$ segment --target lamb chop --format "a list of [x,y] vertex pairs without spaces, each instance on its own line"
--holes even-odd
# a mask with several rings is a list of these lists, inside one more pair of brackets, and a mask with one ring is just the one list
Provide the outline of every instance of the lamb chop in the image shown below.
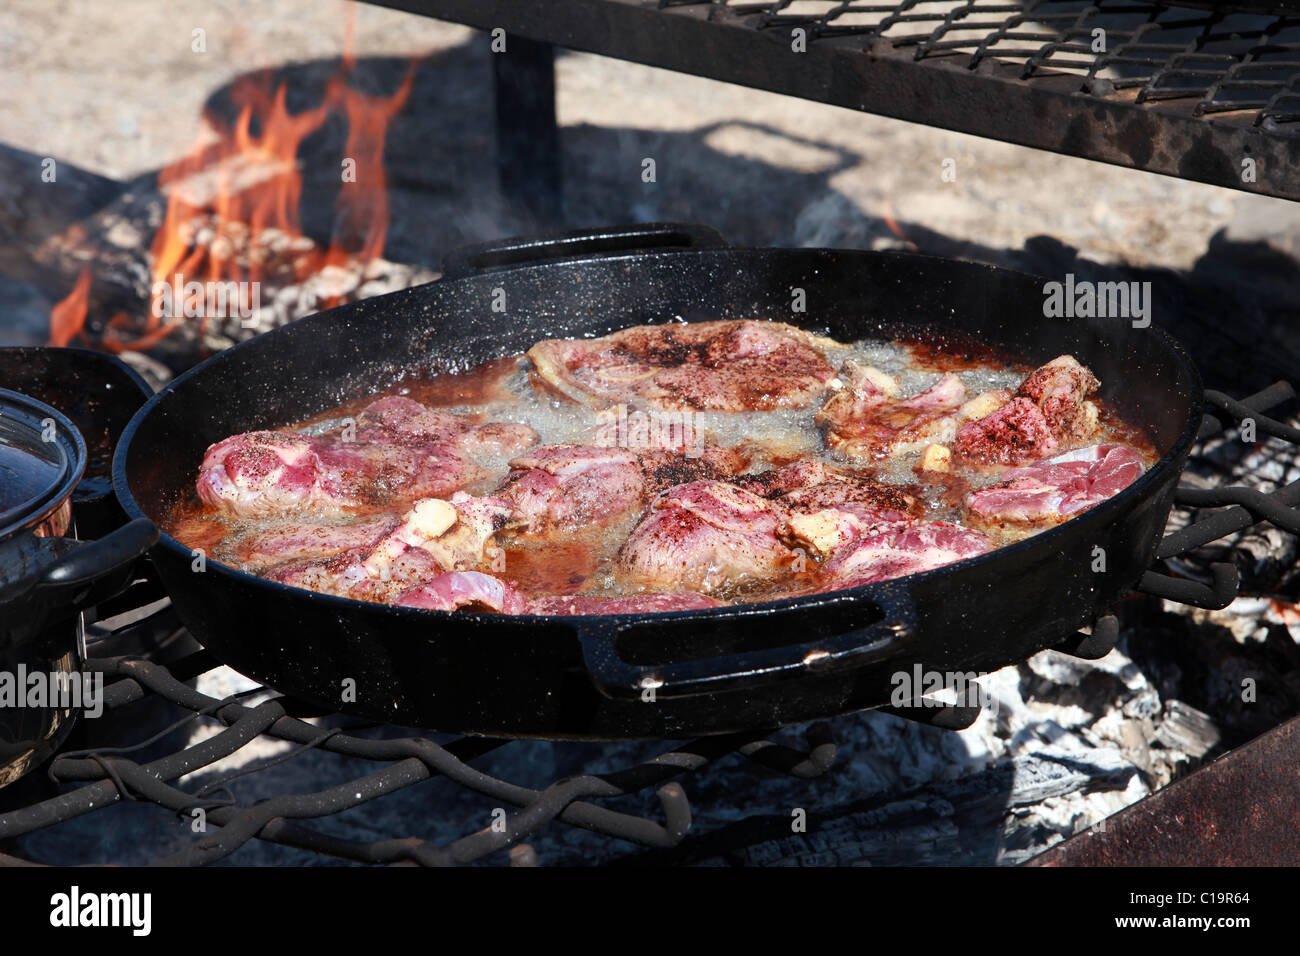
[[1075,444],[1089,439],[1097,430],[1098,410],[1087,398],[1100,384],[1095,376],[1070,355],[1063,355],[1030,373],[1012,396],[987,414],[960,427],[956,433],[954,449],[965,458],[990,464],[1016,465],[1050,456],[1063,444]]
[[652,451],[639,454],[625,449],[576,445],[558,445],[537,448],[509,462],[512,470],[494,494],[510,503],[525,520],[528,533],[541,533],[559,529],[612,524],[643,508],[651,497],[671,486],[697,480],[720,477],[747,466],[747,458],[739,451],[710,447],[693,457],[677,451]]
[[643,506],[645,498],[645,481],[635,453],[620,449],[575,445],[542,446],[509,462],[512,471],[493,494],[510,503],[527,523],[527,530],[532,532],[615,521],[629,511]]
[[707,593],[773,580],[791,567],[798,557],[777,538],[777,530],[787,514],[783,506],[730,483],[719,481],[699,481],[677,486],[658,496],[619,552],[618,564],[625,580],[649,590],[691,590]]
[[663,410],[753,411],[802,406],[822,391],[834,373],[823,351],[838,344],[783,323],[747,320],[632,327],[598,339],[541,341],[526,353],[534,365],[534,381],[576,402],[600,408],[624,401]]
[[778,538],[788,547],[823,560],[854,539],[873,533],[877,528],[894,523],[915,520],[921,513],[921,503],[895,486],[880,482],[868,476],[843,471],[813,460],[803,460],[779,469],[732,479],[732,483],[770,499],[782,506],[786,515],[778,529]]
[[403,520],[401,516],[385,514],[346,524],[311,521],[299,521],[244,535],[230,545],[230,551],[244,567],[255,568],[323,559],[357,548],[373,548],[399,528]]
[[308,436],[292,433],[261,431],[232,436],[209,447],[205,454],[196,487],[198,496],[205,504],[241,515],[255,515],[309,507],[317,502],[329,501],[330,497],[324,486],[321,461],[316,451],[317,442]]
[[478,424],[469,418],[429,409],[409,399],[393,396],[371,404],[358,416],[354,432],[346,427],[317,437],[291,432],[259,431],[232,436],[211,446],[205,455],[197,483],[198,497],[208,505],[245,517],[308,512],[330,514],[366,506],[402,504],[424,497],[443,497],[487,477],[487,473],[471,456],[491,449],[513,450],[536,442],[536,435],[528,426],[500,423]]
[[813,460],[801,460],[781,468],[721,481],[697,481],[671,488],[656,498],[619,553],[619,567],[630,579],[650,588],[680,587],[710,593],[770,580],[802,565],[807,555],[822,556],[856,536],[893,521],[910,520],[919,512],[919,503],[897,489],[863,476],[842,471]]
[[1145,462],[1137,450],[1127,446],[1110,444],[1083,448],[1006,472],[996,485],[969,493],[965,499],[967,523],[991,532],[1024,531],[1058,524],[1116,494],[1145,473]]

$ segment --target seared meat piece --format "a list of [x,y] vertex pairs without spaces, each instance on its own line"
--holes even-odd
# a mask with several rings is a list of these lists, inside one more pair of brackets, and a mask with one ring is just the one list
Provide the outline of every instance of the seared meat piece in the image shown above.
[[1027,466],[1008,471],[997,485],[972,492],[966,496],[967,523],[990,530],[1024,529],[1054,525],[1116,494],[1143,474],[1146,468],[1143,458],[1135,449],[1120,445],[1101,445],[1076,450]]
[[814,459],[802,459],[779,468],[771,469],[756,474],[740,475],[728,479],[730,483],[765,498],[773,498],[796,490],[813,486],[843,476],[843,472]]
[[297,521],[284,527],[276,527],[243,537],[231,549],[243,565],[257,567],[326,558],[357,548],[372,548],[391,534],[402,524],[403,519],[395,515],[383,515],[348,524]]
[[1054,436],[1061,441],[1085,439],[1096,430],[1096,408],[1086,401],[1088,395],[1096,391],[1100,384],[1094,374],[1070,355],[1062,355],[1032,372],[1024,381],[1016,392],[1017,397],[1029,398],[1039,406]]
[[858,507],[896,516],[883,520],[903,520],[909,517],[919,517],[921,508],[918,501],[895,486],[861,475],[831,473],[825,480],[791,489],[776,497],[793,514],[811,514],[829,508]]
[[512,523],[514,511],[506,502],[492,498],[475,498],[459,492],[448,501],[433,499],[420,500],[387,535],[371,545],[359,545],[329,558],[277,566],[264,575],[268,579],[308,589],[363,600],[390,602],[399,594],[446,571],[498,565],[504,555],[494,537]]
[[983,418],[966,424],[958,429],[954,446],[957,452],[966,458],[990,464],[1009,465],[1031,460],[1053,453],[1059,446],[1040,408],[1028,398],[1016,397]]
[[631,510],[641,508],[645,500],[645,480],[635,454],[621,449],[574,445],[540,447],[510,462],[511,472],[494,494],[506,501],[527,521],[527,531],[539,532],[553,528],[568,528],[615,521]]
[[778,537],[790,547],[819,558],[825,558],[849,542],[872,533],[883,525],[914,520],[921,515],[921,503],[895,486],[880,482],[870,477],[841,471],[812,460],[804,460],[772,471],[731,479],[733,483],[770,499],[781,505],[786,515],[778,529]]
[[318,592],[359,600],[388,603],[405,590],[437,576],[444,570],[430,553],[420,548],[408,548],[373,570],[367,567],[368,549],[356,549],[322,560],[282,565],[272,569],[263,575],[268,580]]
[[461,572],[457,571],[439,575],[424,583],[401,593],[392,603],[400,606],[449,611],[459,609],[510,614],[528,613],[526,600],[516,590],[493,576],[484,573],[472,571]]
[[834,374],[822,350],[837,344],[786,324],[749,320],[633,327],[593,340],[549,340],[537,343],[527,353],[535,368],[535,375],[544,385],[579,403],[602,407],[621,402],[643,403],[655,409],[684,410],[751,411],[804,405],[821,391]]
[[650,497],[667,488],[692,481],[719,477],[745,467],[748,459],[740,452],[710,446],[694,458],[674,451],[657,451],[638,454],[623,449],[573,445],[539,447],[509,462],[512,470],[495,494],[509,502],[527,521],[527,530],[535,534],[554,529],[613,523],[644,507]]
[[892,524],[909,523],[919,518],[923,508],[918,500],[894,487],[867,479],[851,481],[830,482],[793,492],[776,499],[786,505],[789,515],[778,531],[779,537],[790,546],[822,559],[837,553],[848,544]]
[[388,556],[395,556],[410,548],[421,548],[429,552],[443,569],[458,570],[499,563],[504,554],[494,539],[497,533],[519,523],[509,502],[493,497],[474,497],[458,491],[447,501],[436,499],[420,500],[405,516],[402,524],[372,551],[367,561],[368,567],[382,569],[382,563]]
[[614,598],[583,595],[552,596],[535,598],[528,603],[527,613],[541,615],[625,614],[704,609],[726,606],[726,602],[694,592],[682,591],[639,594],[634,596]]
[[371,404],[358,417],[354,435],[346,428],[317,437],[285,432],[253,432],[230,437],[207,449],[197,484],[198,495],[206,504],[245,516],[309,511],[335,512],[365,505],[401,504],[423,497],[442,497],[488,476],[469,456],[488,448],[509,450],[525,447],[537,438],[527,426],[497,423],[480,425],[465,417],[429,409],[409,399],[394,396]]
[[742,449],[705,446],[689,454],[673,451],[655,451],[641,453],[637,458],[646,482],[647,499],[676,485],[697,481],[723,479],[742,471],[749,466],[750,456]]
[[845,363],[839,377],[844,387],[831,396],[815,418],[824,429],[827,447],[841,458],[881,459],[918,450],[929,444],[949,442],[955,433],[960,419],[956,413],[966,397],[966,388],[956,375],[948,374],[926,390],[909,398],[898,399],[898,385],[891,377],[869,366],[863,366],[851,360]]
[[848,588],[926,571],[992,550],[994,544],[980,532],[940,521],[896,525],[858,541],[825,565],[822,578],[824,591]]
[[654,590],[688,589],[706,593],[775,579],[795,562],[797,556],[778,540],[776,533],[786,514],[783,506],[723,481],[702,481],[680,485],[658,496],[619,552],[618,563],[626,581]]
[[991,464],[1014,465],[1038,459],[1051,454],[1061,445],[1084,441],[1096,434],[1098,409],[1086,398],[1100,386],[1095,376],[1070,355],[1062,355],[1030,373],[1011,398],[988,414],[961,427],[956,434],[955,448],[963,457]]

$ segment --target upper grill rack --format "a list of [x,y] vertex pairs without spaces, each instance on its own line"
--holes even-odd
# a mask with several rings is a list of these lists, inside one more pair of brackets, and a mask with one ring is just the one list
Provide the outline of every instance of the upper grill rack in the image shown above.
[[519,0],[376,0],[384,5],[537,40],[991,138],[1243,190],[1300,200],[1300,177],[1293,171],[1300,154],[1300,15],[1271,15],[1123,0],[899,0],[554,0],[544,6]]
[[[1300,18],[1170,7],[1122,0],[997,2],[993,0],[904,0],[895,4],[865,3],[854,0],[777,0],[773,3],[719,3],[715,0],[662,0],[665,7],[711,2],[731,13],[758,13],[761,28],[806,28],[811,39],[859,37],[869,49],[880,43],[913,50],[914,60],[963,54],[965,68],[974,70],[986,57],[1017,69],[1022,80],[1064,72],[1080,75],[1080,92],[1107,95],[1117,90],[1137,90],[1136,103],[1177,98],[1193,114],[1253,110],[1252,125],[1271,129],[1300,119]],[[815,7],[827,8],[819,15],[809,11]]]
[[1159,99],[1181,99],[1193,115],[1238,110],[1254,110],[1253,126],[1293,123],[1300,119],[1300,18],[1172,7],[1124,0],[998,2],[994,0],[903,0],[892,5],[849,0],[778,0],[772,3],[662,0],[661,7],[709,3],[733,14],[758,13],[761,28],[807,28],[810,38],[859,37],[869,49],[879,42],[913,50],[914,59],[963,54],[966,69],[975,69],[987,57],[1017,68],[1023,81],[1055,71],[1081,75],[1080,91],[1104,95],[1120,89],[1137,89],[1136,103]]

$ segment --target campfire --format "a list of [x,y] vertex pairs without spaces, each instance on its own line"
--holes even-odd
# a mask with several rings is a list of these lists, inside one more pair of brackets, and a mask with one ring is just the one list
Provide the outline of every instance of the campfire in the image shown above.
[[[81,268],[71,292],[51,309],[49,345],[77,344],[115,352],[148,351],[179,330],[204,354],[299,317],[358,298],[367,281],[386,275],[392,267],[382,259],[390,219],[384,149],[389,127],[408,102],[418,64],[411,61],[397,90],[385,95],[369,93],[353,86],[356,58],[346,51],[317,105],[294,113],[287,104],[288,86],[269,71],[239,79],[229,91],[230,117],[209,109],[192,150],[157,173],[156,188],[165,201],[165,213],[144,257],[149,296],[133,308],[115,310],[105,322],[88,325],[96,279],[95,247],[81,225],[52,241],[44,252],[50,259],[91,259]],[[346,145],[339,157],[312,156],[312,162],[331,163],[338,169],[339,185],[332,232],[326,245],[304,234],[301,224],[302,146],[306,139],[336,118],[347,123]]]

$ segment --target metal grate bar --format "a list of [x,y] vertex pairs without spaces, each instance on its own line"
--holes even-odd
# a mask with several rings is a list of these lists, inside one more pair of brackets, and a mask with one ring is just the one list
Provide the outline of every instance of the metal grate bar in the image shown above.
[[[725,0],[557,0],[541,5],[525,0],[374,0],[382,5],[573,48],[1057,152],[1263,194],[1300,199],[1300,177],[1293,172],[1300,154],[1299,18],[1200,10],[1122,0],[946,0],[899,0],[892,2],[782,0],[730,3]],[[1243,182],[1243,159],[1254,160],[1254,178]],[[806,50],[795,50],[795,30],[804,30]]]

